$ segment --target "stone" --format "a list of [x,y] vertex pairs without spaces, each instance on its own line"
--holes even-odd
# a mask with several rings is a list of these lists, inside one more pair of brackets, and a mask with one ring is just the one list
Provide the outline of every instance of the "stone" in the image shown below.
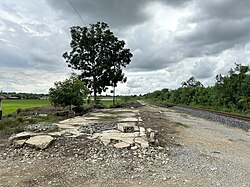
[[152,131],[152,129],[151,128],[147,128],[147,133],[151,133]]
[[129,133],[123,133],[117,130],[107,130],[105,131],[104,131],[98,134],[95,134],[95,137],[100,139],[103,143],[104,145],[108,145],[109,144],[111,140],[116,140],[124,142],[129,144],[133,144],[134,142],[134,138],[139,136],[139,132]]
[[10,139],[7,139],[11,142],[15,141],[13,140],[18,140],[27,139],[31,137],[37,135],[35,133],[31,132],[24,132],[26,131],[20,133],[16,134],[15,134],[8,138]]
[[144,127],[139,127],[140,135],[138,135],[142,137],[146,136],[146,132]]
[[14,140],[13,142],[14,146],[22,147],[26,141],[26,139],[22,140]]
[[131,147],[131,150],[135,150],[138,149],[138,146],[134,145],[136,146]]
[[121,142],[114,144],[115,149],[116,148],[119,149],[130,147],[130,144],[125,142]]
[[151,132],[149,138],[149,142],[153,143],[154,141],[155,143],[155,133],[153,132]]
[[134,117],[125,117],[123,118],[118,120],[118,121],[123,122],[138,122],[138,118]]
[[25,144],[31,145],[41,149],[46,149],[51,143],[54,139],[54,138],[48,135],[40,135],[32,137],[25,142]]
[[120,132],[129,133],[134,132],[134,125],[133,125],[126,123],[119,123],[117,126],[118,130],[122,131]]
[[63,131],[59,131],[61,132],[54,132],[46,133],[49,135],[53,137],[58,137],[62,136],[65,132]]
[[140,144],[140,145],[142,148],[146,148],[150,146],[149,145],[148,141],[147,141],[144,139],[140,137],[136,137],[134,140],[134,142]]

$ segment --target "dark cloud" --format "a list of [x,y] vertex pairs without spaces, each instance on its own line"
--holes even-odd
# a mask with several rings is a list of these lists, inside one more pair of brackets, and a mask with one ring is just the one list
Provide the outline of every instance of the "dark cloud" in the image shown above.
[[250,1],[248,0],[240,0],[234,1],[236,0],[212,0],[206,1],[202,0],[198,0],[197,5],[198,10],[200,10],[199,15],[199,16],[195,18],[196,20],[201,19],[221,19],[225,20],[232,19],[232,20],[245,18],[250,17],[250,11],[248,11],[248,10],[250,6]]
[[[230,0],[220,1],[215,0],[209,1],[204,1],[198,0],[195,7],[197,11],[193,16],[188,18],[184,21],[176,32],[175,39],[175,44],[183,56],[183,58],[201,57],[206,56],[217,55],[221,53],[226,50],[232,49],[236,47],[242,46],[244,47],[250,40],[250,11],[247,10],[250,6],[250,1],[241,0],[237,1]],[[190,24],[195,24],[194,28],[188,28],[187,25]]]
[[[150,19],[152,17],[145,10],[146,6],[150,3],[158,2],[167,5],[176,7],[181,6],[192,0],[71,0],[72,4],[76,7],[77,11],[79,12],[86,24],[101,21],[107,22],[110,26],[119,28],[124,27],[132,26],[138,24],[140,24]],[[69,20],[74,24],[79,23],[80,20],[68,1],[64,0],[65,1],[51,0],[46,1],[57,11],[61,12],[62,19]]]
[[[108,22],[111,26],[115,27],[135,25],[135,24],[143,22],[149,18],[147,14],[142,10],[145,6],[147,1],[143,0],[135,0],[137,1],[131,0],[122,1],[112,0],[71,0],[74,5],[82,16],[86,23],[86,24],[91,23],[98,21],[103,21]],[[77,22],[74,20],[78,19],[79,24],[79,18],[74,10],[71,6],[69,2],[65,1],[51,0],[46,1],[57,11],[61,11],[63,19],[71,20],[73,25]]]

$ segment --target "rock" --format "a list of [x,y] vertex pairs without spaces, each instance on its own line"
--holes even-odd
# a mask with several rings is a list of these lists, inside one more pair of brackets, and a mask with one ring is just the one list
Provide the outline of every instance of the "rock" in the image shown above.
[[51,143],[54,139],[54,138],[48,135],[40,135],[32,137],[25,142],[26,144],[34,146],[41,149],[46,149]]
[[117,126],[118,130],[120,130],[122,132],[126,133],[130,133],[134,132],[134,125],[127,123],[119,123]]
[[115,149],[116,148],[119,149],[130,147],[130,144],[125,142],[121,142],[114,144]]
[[14,146],[21,147],[23,146],[27,139],[23,139],[25,140],[14,140],[13,142]]
[[148,141],[145,140],[145,139],[138,137],[137,136],[134,140],[136,144],[137,143],[140,144],[142,148],[146,148],[150,146],[149,145]]
[[125,117],[123,118],[118,120],[118,121],[123,122],[138,122],[138,118],[134,117]]
[[153,132],[151,132],[149,138],[149,142],[151,143],[155,142],[155,133]]
[[58,137],[62,136],[65,132],[63,131],[59,131],[61,132],[52,132],[47,134],[51,136],[54,137]]
[[7,139],[11,142],[15,141],[13,140],[18,140],[27,139],[31,137],[37,135],[35,133],[31,132],[20,132],[22,133],[15,134],[8,138],[10,139]]
[[138,149],[138,146],[134,145],[136,146],[131,147],[131,150],[135,150]]
[[151,128],[147,128],[147,133],[151,133],[152,131],[152,129]]
[[146,132],[144,127],[139,127],[140,132],[139,136],[142,137],[144,137],[145,136],[146,138]]

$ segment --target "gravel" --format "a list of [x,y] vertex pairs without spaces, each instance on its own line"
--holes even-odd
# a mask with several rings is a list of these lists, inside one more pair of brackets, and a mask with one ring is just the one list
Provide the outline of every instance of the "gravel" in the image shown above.
[[184,112],[188,114],[202,118],[204,118],[210,120],[215,121],[232,126],[238,127],[243,129],[247,131],[250,130],[250,122],[248,121],[236,119],[231,117],[223,116],[213,113],[207,111],[203,111],[198,109],[194,109],[183,107],[178,106],[174,106],[173,109]]
[[[166,174],[168,170],[168,166],[170,151],[169,149],[160,147],[152,147],[145,149],[138,149],[134,150],[130,149],[116,149],[112,146],[105,146],[98,140],[91,140],[84,137],[73,138],[59,137],[52,145],[52,146],[45,150],[35,150],[27,146],[18,149],[12,146],[8,147],[5,151],[0,154],[0,160],[5,161],[6,165],[1,165],[1,167],[22,168],[22,171],[30,172],[30,166],[35,163],[37,168],[43,168],[47,173],[50,168],[54,168],[52,174],[56,172],[59,173],[63,173],[67,175],[74,175],[71,177],[79,177],[88,178],[90,183],[93,183],[99,181],[104,184],[109,184],[115,182],[137,184],[146,180],[151,182],[151,184],[159,183],[166,180]],[[35,186],[41,185],[44,186],[48,180],[46,176],[40,174],[40,175],[35,182]],[[67,183],[63,176],[60,176],[61,180],[59,181],[51,181],[59,185],[74,186]]]

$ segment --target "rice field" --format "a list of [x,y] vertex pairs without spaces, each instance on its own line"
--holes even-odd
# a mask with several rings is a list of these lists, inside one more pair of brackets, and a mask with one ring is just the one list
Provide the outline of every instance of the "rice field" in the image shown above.
[[48,100],[3,100],[2,103],[2,107],[3,115],[6,115],[14,112],[18,109],[20,108],[21,109],[37,107],[45,106],[49,106],[50,104]]

